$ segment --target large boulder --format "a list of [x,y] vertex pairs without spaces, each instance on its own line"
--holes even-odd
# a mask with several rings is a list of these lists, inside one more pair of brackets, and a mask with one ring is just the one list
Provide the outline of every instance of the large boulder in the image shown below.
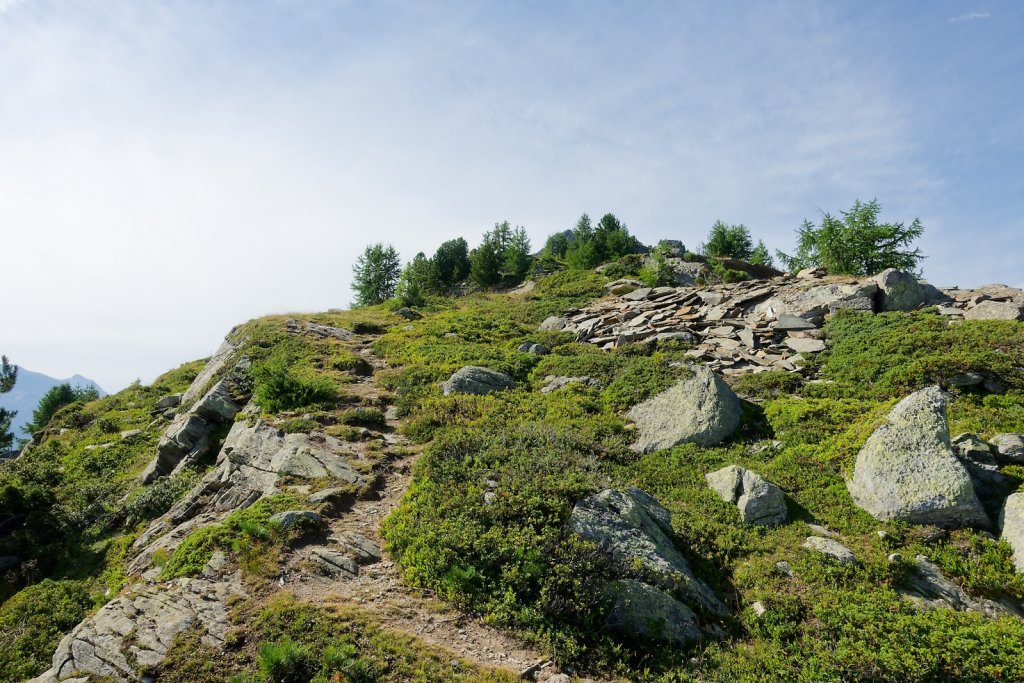
[[882,520],[896,520],[947,527],[975,526],[988,527],[989,522],[973,487],[970,475],[951,446],[946,415],[947,395],[938,387],[929,387],[907,396],[894,407],[883,424],[871,435],[857,456],[853,477],[846,483],[855,503],[876,518]]
[[787,518],[787,510],[784,493],[777,487],[752,470],[731,465],[704,476],[708,484],[725,502],[736,504],[744,523],[759,525],[774,525],[784,523]]
[[627,415],[638,427],[639,438],[632,448],[640,452],[651,452],[685,443],[693,443],[703,447],[715,446],[731,436],[739,426],[741,418],[741,406],[738,398],[731,388],[712,371],[703,365],[693,365],[689,377],[680,380],[668,390],[631,408]]
[[515,388],[516,384],[514,380],[504,373],[477,366],[467,366],[458,370],[446,381],[442,385],[442,390],[445,396],[455,393],[465,393],[481,395],[503,390]]
[[698,607],[715,614],[725,614],[727,610],[708,585],[695,576],[686,560],[672,542],[671,514],[646,492],[635,488],[624,490],[608,489],[587,497],[576,503],[567,524],[568,531],[584,539],[597,543],[624,572],[639,571],[644,580],[657,588],[671,592],[694,607]]
[[890,268],[876,275],[874,279],[879,288],[878,298],[880,303],[879,307],[880,311],[908,311],[913,310],[924,304],[927,298],[926,291],[914,276],[909,273]]
[[1011,495],[1005,501],[999,521],[1001,528],[1001,538],[1010,544],[1013,551],[1014,563],[1018,572],[1024,573],[1024,492],[1019,492]]
[[987,300],[982,301],[972,308],[967,309],[964,313],[964,317],[969,320],[1019,320],[1024,319],[1024,308],[1019,304],[1012,301],[998,301]]

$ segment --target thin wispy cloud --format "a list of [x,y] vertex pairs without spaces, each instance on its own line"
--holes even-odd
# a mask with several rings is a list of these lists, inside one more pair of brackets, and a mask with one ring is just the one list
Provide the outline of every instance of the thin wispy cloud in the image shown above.
[[[0,218],[5,253],[16,254],[0,270],[4,317],[19,324],[0,326],[0,350],[25,366],[55,376],[88,375],[110,390],[211,352],[231,325],[261,314],[345,306],[352,262],[368,241],[392,241],[406,259],[459,234],[473,242],[497,220],[523,224],[538,249],[548,234],[571,226],[580,213],[616,212],[644,242],[673,237],[694,248],[716,219],[745,223],[771,247],[789,251],[799,221],[878,196],[886,219],[925,221],[926,276],[943,285],[1020,279],[1024,174],[1014,162],[1024,151],[1015,113],[1024,102],[1009,83],[1024,52],[996,39],[1000,60],[954,62],[957,46],[931,36],[908,55],[902,38],[921,30],[919,18],[884,5],[863,17],[787,2],[737,11],[718,5],[660,7],[589,0],[541,8],[495,3],[486,11],[452,3],[315,4],[193,1],[96,4],[77,0],[34,0],[0,39]],[[965,233],[989,258],[972,259],[962,246]],[[986,68],[1008,72],[986,76],[1000,87],[984,90]],[[893,27],[872,40],[876,26]]]
[[982,13],[974,12],[970,12],[957,16],[948,18],[948,23],[958,23],[989,19],[992,15],[987,12]]
[[9,11],[13,9],[17,6],[23,3],[26,0],[0,0],[0,15],[4,14]]

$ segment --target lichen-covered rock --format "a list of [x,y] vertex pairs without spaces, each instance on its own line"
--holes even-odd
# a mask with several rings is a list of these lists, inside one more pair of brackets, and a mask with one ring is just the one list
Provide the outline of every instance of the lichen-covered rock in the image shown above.
[[631,408],[627,415],[638,427],[639,438],[632,448],[640,452],[651,452],[685,443],[693,443],[703,447],[715,446],[731,436],[739,426],[741,418],[740,401],[730,387],[709,369],[701,365],[693,365],[689,377],[680,380],[668,390]]
[[1024,435],[1013,433],[1003,433],[997,435],[991,439],[991,443],[996,449],[998,458],[1004,461],[1016,464],[1024,463]]
[[138,681],[142,671],[160,663],[177,635],[191,628],[200,628],[203,632],[202,641],[211,647],[222,648],[230,623],[228,603],[230,597],[247,595],[239,575],[221,580],[209,580],[202,578],[182,578],[153,586],[138,585],[124,595],[117,597],[81,623],[61,640],[52,659],[52,669],[33,680],[39,683],[48,683],[71,679],[82,674],[108,677],[116,681]]
[[632,638],[647,638],[679,645],[688,645],[700,640],[701,634],[697,618],[692,610],[662,590],[641,582],[627,579],[612,582],[608,588],[614,602],[606,620],[606,626],[613,632]]
[[1024,573],[1024,492],[1019,492],[1011,495],[1006,499],[1000,517],[999,522],[1001,529],[1001,538],[1007,542],[1013,550],[1014,563],[1018,572]]
[[577,502],[566,525],[569,531],[602,547],[620,567],[640,568],[645,578],[660,588],[676,592],[683,600],[717,614],[724,614],[727,610],[711,589],[693,573],[686,560],[672,542],[671,514],[647,493],[634,487],[624,491],[608,489]]
[[880,310],[885,311],[911,311],[925,303],[926,294],[924,289],[913,275],[909,273],[891,268],[881,272],[874,278],[879,288]]
[[833,559],[842,564],[856,564],[856,559],[852,551],[840,542],[833,539],[817,536],[809,536],[802,545],[803,548],[817,553]]
[[736,504],[744,523],[759,525],[774,525],[784,523],[787,518],[787,509],[783,492],[776,486],[766,480],[754,471],[731,465],[704,476],[708,484],[725,502]]
[[442,390],[445,396],[455,393],[465,393],[481,395],[503,390],[515,388],[516,384],[514,380],[506,374],[486,368],[475,366],[466,366],[455,372],[447,381],[442,384]]
[[957,457],[950,443],[946,413],[946,396],[939,387],[930,387],[911,394],[898,403],[889,414],[884,424],[871,435],[857,456],[853,477],[846,483],[855,503],[878,520],[897,520],[948,527],[973,526],[987,528],[989,521],[975,493],[969,474]]

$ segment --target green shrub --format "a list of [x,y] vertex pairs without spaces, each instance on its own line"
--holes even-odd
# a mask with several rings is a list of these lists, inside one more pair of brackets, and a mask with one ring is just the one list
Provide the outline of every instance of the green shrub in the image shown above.
[[8,682],[21,681],[37,675],[48,667],[54,650],[63,633],[69,630],[85,617],[92,605],[86,581],[54,581],[47,579],[39,583],[25,588],[0,606],[0,681]]
[[341,414],[338,419],[340,424],[374,427],[382,427],[386,425],[385,415],[380,409],[374,408],[359,407],[354,409],[348,410]]
[[267,683],[308,683],[313,676],[314,668],[312,658],[307,649],[289,640],[276,643],[265,643],[260,646],[258,660],[260,674]]
[[283,354],[277,354],[260,363],[253,366],[252,373],[254,380],[254,401],[266,412],[272,413],[323,404],[329,404],[337,399],[337,391],[334,384],[329,378],[299,371],[293,367],[294,360]]

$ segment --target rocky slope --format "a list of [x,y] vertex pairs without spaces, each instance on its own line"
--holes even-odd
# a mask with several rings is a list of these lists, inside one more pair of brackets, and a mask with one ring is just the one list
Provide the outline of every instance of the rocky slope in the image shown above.
[[[57,417],[42,442],[0,475],[17,491],[50,462],[63,500],[83,501],[83,521],[54,526],[103,550],[85,586],[96,606],[50,646],[49,668],[31,680],[300,680],[785,680],[1011,680],[1024,672],[1024,509],[1017,488],[1024,479],[1024,292],[999,286],[940,291],[895,270],[859,280],[809,272],[727,285],[655,288],[589,273],[552,275],[517,293],[438,302],[421,313],[378,310],[260,319],[234,329],[212,358],[176,380]],[[15,580],[25,582],[35,524],[34,508],[19,502],[4,524]],[[67,564],[34,564],[71,587]],[[28,613],[47,619],[53,606],[27,602]]]

